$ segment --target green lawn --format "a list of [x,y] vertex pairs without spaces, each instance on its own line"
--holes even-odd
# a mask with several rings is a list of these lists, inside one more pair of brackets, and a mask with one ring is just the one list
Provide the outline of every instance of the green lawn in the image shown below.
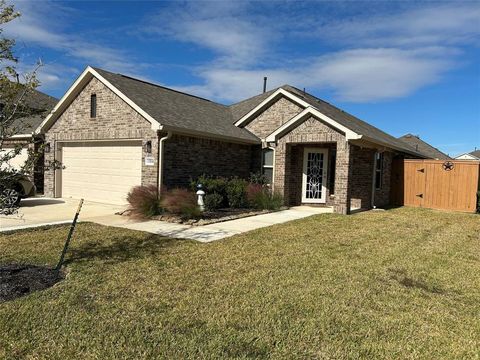
[[[370,212],[349,216],[326,214],[255,231],[210,244],[164,238],[145,233],[84,223],[78,226],[68,259],[66,280],[49,289],[0,305],[0,359],[54,359],[235,358],[298,358],[339,359],[349,358],[426,359],[480,358],[480,215],[449,213],[430,210],[401,208],[383,212]],[[0,236],[0,263],[23,262],[54,265],[69,227],[57,227]]]

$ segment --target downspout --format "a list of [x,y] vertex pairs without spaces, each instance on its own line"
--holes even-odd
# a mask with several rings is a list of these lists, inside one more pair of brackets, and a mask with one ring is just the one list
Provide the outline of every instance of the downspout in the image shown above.
[[163,181],[163,165],[164,155],[163,157],[164,142],[169,139],[172,135],[170,131],[168,131],[166,136],[161,137],[161,131],[159,130],[157,131],[158,139],[158,159],[157,180],[157,185],[159,198],[162,189]]
[[371,205],[372,209],[376,209],[375,200],[375,194],[376,188],[375,184],[376,176],[377,158],[377,152],[374,152],[373,170],[372,183]]

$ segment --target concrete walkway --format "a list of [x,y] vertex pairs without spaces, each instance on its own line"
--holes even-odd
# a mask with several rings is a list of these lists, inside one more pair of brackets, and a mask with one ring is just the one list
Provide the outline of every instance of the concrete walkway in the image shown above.
[[290,221],[324,213],[331,213],[333,209],[329,208],[300,206],[272,213],[259,215],[233,220],[202,226],[192,226],[159,221],[134,222],[125,217],[119,216],[96,217],[93,221],[100,224],[142,231],[169,237],[176,238],[191,239],[206,243],[218,240],[245,232]]
[[[104,225],[142,231],[174,238],[192,239],[202,242],[210,242],[228,237],[248,231],[307,217],[313,215],[332,212],[332,208],[327,208],[300,206],[272,213],[259,215],[207,225],[203,226],[192,226],[161,221],[136,221],[124,216],[114,215],[118,211],[123,210],[126,206],[118,206],[85,201],[78,221],[88,221]],[[18,214],[6,216],[0,215],[0,233],[4,232],[45,226],[71,223],[78,205],[78,200],[68,199],[33,198],[23,200]]]

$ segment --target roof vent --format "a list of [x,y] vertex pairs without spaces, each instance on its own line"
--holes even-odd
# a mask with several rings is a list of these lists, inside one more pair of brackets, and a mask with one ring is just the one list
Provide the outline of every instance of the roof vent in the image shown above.
[[266,91],[267,85],[267,78],[265,75],[263,85],[263,93],[267,92]]

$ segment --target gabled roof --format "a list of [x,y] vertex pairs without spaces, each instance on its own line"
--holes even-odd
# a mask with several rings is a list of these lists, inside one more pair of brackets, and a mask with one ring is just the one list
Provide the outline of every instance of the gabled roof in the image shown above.
[[459,159],[463,157],[470,160],[480,160],[480,156],[476,155],[476,151],[472,151],[474,152],[467,153],[463,153],[456,156],[455,159]]
[[232,113],[228,107],[208,100],[154,84],[119,74],[115,74],[101,69],[95,68],[97,72],[141,108],[161,124],[165,128],[180,131],[202,133],[251,142],[259,142],[258,138],[248,131],[234,126]]
[[416,135],[410,134],[406,134],[399,138],[399,139],[427,157],[433,159],[437,159],[441,160],[445,159],[451,159],[449,156],[426,142]]
[[52,110],[58,101],[59,100],[44,93],[34,89],[34,90],[28,93],[24,101],[24,105],[31,110],[31,115],[17,119],[13,122],[12,127],[16,133],[15,137],[19,137],[30,136],[39,126],[42,122],[46,114]]
[[286,92],[289,99],[295,102],[304,108],[310,107],[319,112],[339,125],[338,127],[344,127],[349,129],[355,134],[369,141],[376,143],[409,153],[417,156],[424,157],[413,148],[401,141],[377,128],[338,108],[308,93],[289,85],[284,85],[260,96],[256,96],[236,104],[230,106],[234,115],[236,116],[236,125],[239,126],[248,122],[258,112],[271,101],[274,101],[276,97]]
[[203,136],[248,143],[258,143],[260,140],[246,129],[242,129],[234,126],[232,113],[228,107],[214,102],[141,80],[97,68],[87,67],[43,122],[39,131],[46,131],[73,100],[93,76],[99,80],[151,123],[153,129],[163,130]]
[[469,153],[469,154],[476,157],[480,159],[480,150],[475,150]]

